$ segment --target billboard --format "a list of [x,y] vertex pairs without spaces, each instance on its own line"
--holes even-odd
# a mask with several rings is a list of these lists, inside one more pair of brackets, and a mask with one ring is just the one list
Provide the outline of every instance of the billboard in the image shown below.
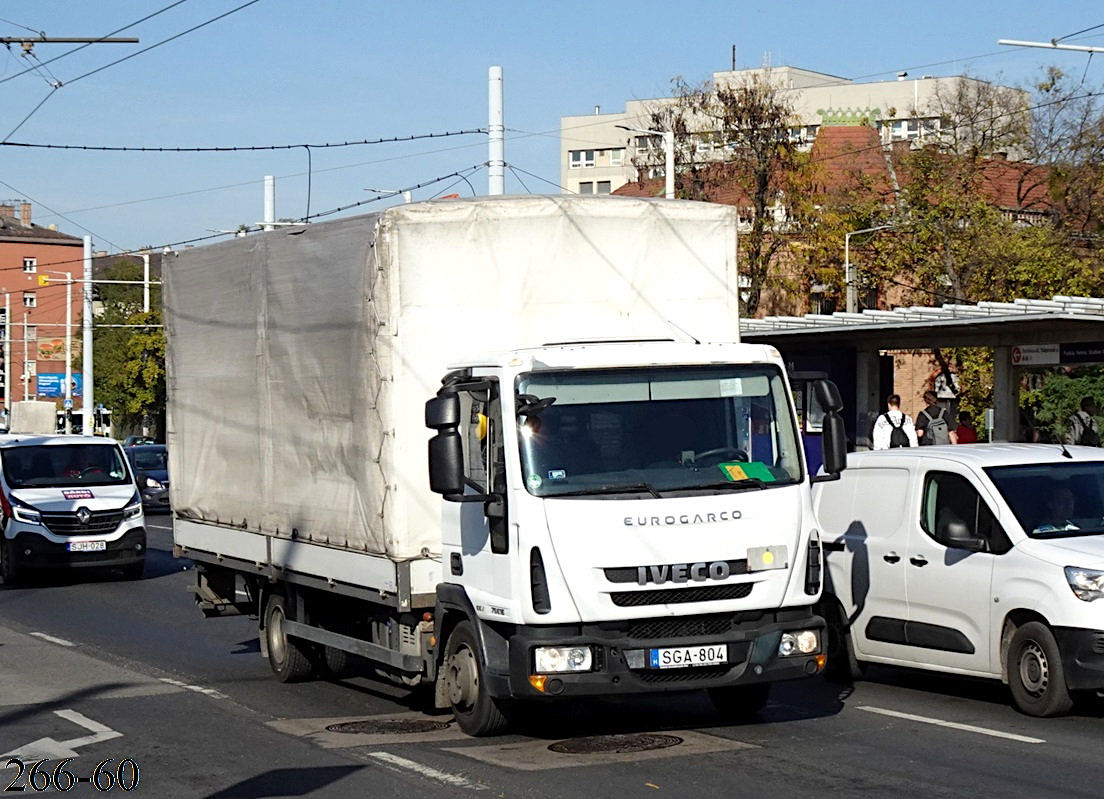
[[[65,373],[37,373],[36,378],[36,396],[55,397],[65,397],[64,385]],[[75,372],[72,376],[72,397],[82,397],[83,375]]]

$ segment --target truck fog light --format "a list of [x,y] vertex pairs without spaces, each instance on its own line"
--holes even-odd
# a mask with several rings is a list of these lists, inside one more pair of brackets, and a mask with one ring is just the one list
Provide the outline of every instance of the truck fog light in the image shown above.
[[779,657],[787,657],[793,655],[797,650],[797,641],[796,636],[791,633],[784,633],[781,638],[778,650]]
[[592,670],[593,656],[590,647],[537,647],[534,651],[534,672],[539,673],[583,672]]

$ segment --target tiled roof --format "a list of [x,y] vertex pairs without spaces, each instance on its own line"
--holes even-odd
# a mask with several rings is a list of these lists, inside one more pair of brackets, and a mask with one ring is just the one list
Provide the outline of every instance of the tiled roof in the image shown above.
[[82,238],[63,233],[59,231],[36,225],[25,226],[17,219],[0,215],[0,241],[13,240],[35,240],[40,241],[45,240],[62,245],[83,244]]
[[895,201],[893,181],[877,130],[868,126],[820,126],[810,152],[810,159],[815,170],[814,179],[818,192],[826,196],[857,195],[870,195],[885,202]]

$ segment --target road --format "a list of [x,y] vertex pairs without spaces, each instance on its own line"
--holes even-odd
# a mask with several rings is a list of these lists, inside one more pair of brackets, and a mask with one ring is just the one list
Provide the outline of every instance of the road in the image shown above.
[[[717,718],[704,695],[690,693],[645,700],[613,701],[528,713],[517,734],[495,739],[467,739],[446,714],[427,714],[410,692],[362,673],[339,682],[277,683],[259,652],[254,621],[242,617],[205,620],[192,603],[190,563],[173,560],[167,517],[151,517],[146,578],[133,583],[106,577],[63,578],[29,587],[0,587],[0,755],[20,754],[24,760],[73,757],[65,767],[76,777],[90,778],[101,760],[115,780],[122,759],[139,767],[139,790],[157,797],[371,797],[452,796],[553,797],[872,796],[924,794],[933,797],[1099,797],[1103,780],[1104,704],[1098,703],[1059,719],[1034,719],[1013,711],[1002,685],[872,667],[866,680],[845,688],[817,678],[779,686],[757,721],[734,725]],[[70,796],[100,796],[108,779],[101,774],[101,789],[80,782]],[[14,763],[0,773],[0,792],[19,774]],[[132,764],[121,770],[128,786]]]

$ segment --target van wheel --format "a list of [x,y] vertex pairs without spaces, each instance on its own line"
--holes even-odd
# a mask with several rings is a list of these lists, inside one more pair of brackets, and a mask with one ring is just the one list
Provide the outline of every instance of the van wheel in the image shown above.
[[1072,708],[1073,702],[1065,682],[1064,670],[1057,644],[1051,631],[1044,623],[1030,622],[1023,625],[1016,630],[1009,645],[1006,658],[1010,688],[1016,707],[1028,715],[1039,717],[1062,715]]
[[827,659],[823,674],[828,681],[840,683],[851,683],[862,678],[865,672],[865,664],[860,664],[855,655],[850,629],[844,610],[837,600],[827,602],[822,613],[826,620],[826,637]]
[[287,618],[284,597],[274,594],[269,597],[266,607],[264,634],[266,638],[269,662],[273,672],[280,682],[294,682],[303,680],[312,673],[312,665],[304,646],[286,633],[285,624]]
[[747,685],[730,686],[708,689],[707,693],[716,710],[723,718],[736,720],[752,718],[760,712],[766,705],[770,695],[771,683],[756,683]]
[[21,573],[10,552],[10,544],[6,542],[0,542],[0,576],[6,586],[15,586],[21,581]]
[[484,683],[484,665],[480,659],[479,649],[471,623],[465,620],[456,625],[449,637],[444,656],[443,671],[439,678],[444,680],[446,693],[458,725],[466,734],[477,737],[495,735],[504,731],[509,722],[502,705],[487,693]]

